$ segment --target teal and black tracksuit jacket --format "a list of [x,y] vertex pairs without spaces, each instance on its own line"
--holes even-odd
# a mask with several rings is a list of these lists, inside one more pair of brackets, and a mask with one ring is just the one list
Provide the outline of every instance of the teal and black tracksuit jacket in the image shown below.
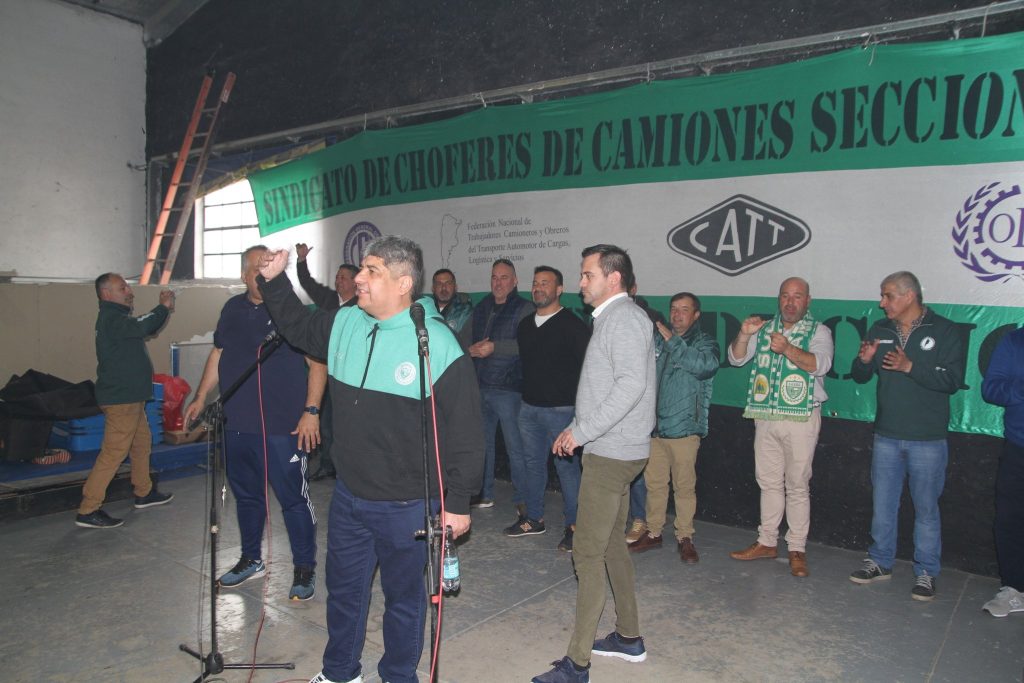
[[[421,429],[419,359],[415,329],[407,310],[385,320],[377,320],[355,306],[334,311],[309,311],[298,299],[286,274],[282,274],[268,282],[259,276],[260,291],[275,323],[287,341],[312,356],[326,359],[331,407],[334,435],[330,455],[345,486],[356,496],[368,500],[414,500],[423,498],[423,451]],[[445,491],[446,510],[456,514],[469,514],[469,499],[479,491],[482,481],[484,447],[479,395],[473,364],[428,297],[420,299],[426,313],[426,325],[430,340],[430,368],[437,411],[436,420]],[[431,451],[429,472],[431,497],[438,495],[436,465]],[[427,377],[429,444],[434,444],[432,411],[429,399],[431,380]]]

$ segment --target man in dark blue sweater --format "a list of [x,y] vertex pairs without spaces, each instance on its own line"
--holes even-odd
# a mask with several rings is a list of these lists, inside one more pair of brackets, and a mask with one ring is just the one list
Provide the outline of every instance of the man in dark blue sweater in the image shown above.
[[982,393],[985,401],[1005,407],[1004,420],[1004,448],[997,471],[995,504],[996,514],[994,529],[997,555],[1002,587],[998,594],[982,607],[995,617],[1004,617],[1013,612],[1024,612],[1024,535],[1021,531],[1024,526],[1024,327],[1005,334],[992,356],[982,384]]
[[[534,271],[532,298],[537,309],[535,315],[524,318],[518,326],[517,337],[523,372],[522,399],[519,415],[519,428],[522,438],[526,475],[525,480],[526,518],[505,529],[506,536],[516,537],[540,533],[544,530],[544,495],[547,484],[548,462],[552,445],[560,433],[573,420],[576,391],[590,333],[586,324],[571,311],[561,306],[560,297],[563,291],[563,274],[550,266],[537,266]],[[571,552],[576,519],[577,500],[581,475],[580,454],[554,459],[562,491],[564,504],[565,530],[558,549]]]

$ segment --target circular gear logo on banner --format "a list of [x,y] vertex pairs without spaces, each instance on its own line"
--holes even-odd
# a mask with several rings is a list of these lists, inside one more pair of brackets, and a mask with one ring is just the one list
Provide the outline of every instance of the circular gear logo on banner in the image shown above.
[[962,265],[973,273],[977,279],[987,282],[999,281],[1004,282],[1014,278],[1024,279],[1024,197],[1019,186],[995,182],[979,188],[966,198],[955,217],[952,232],[954,254],[961,260]]
[[371,223],[363,221],[352,226],[346,235],[343,248],[343,262],[359,266],[361,264],[363,251],[369,242],[381,236],[381,232]]

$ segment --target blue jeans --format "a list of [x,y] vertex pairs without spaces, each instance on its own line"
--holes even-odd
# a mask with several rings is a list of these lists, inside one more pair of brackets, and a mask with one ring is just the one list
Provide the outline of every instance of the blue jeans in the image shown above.
[[[544,519],[544,497],[547,485],[548,461],[555,438],[570,424],[574,416],[574,406],[540,407],[522,402],[519,415],[519,429],[521,434],[525,464],[526,489],[525,493],[526,513],[529,518],[538,521]],[[568,457],[555,456],[555,466],[559,479],[563,496],[563,510],[566,526],[575,525],[578,494],[581,476],[580,455]]]
[[914,555],[913,566],[916,577],[926,573],[931,576],[938,576],[940,569],[941,543],[941,526],[938,500],[944,490],[945,472],[948,459],[947,440],[921,441],[896,440],[876,434],[874,438],[871,475],[873,488],[873,516],[871,530],[873,541],[868,550],[869,557],[886,570],[892,567],[895,559],[897,540],[898,514],[904,479],[908,480],[915,512],[913,536],[914,540]]
[[323,673],[332,681],[350,681],[361,674],[360,658],[364,643],[374,570],[379,564],[381,586],[385,599],[383,622],[384,653],[377,667],[381,680],[397,683],[417,683],[416,670],[423,646],[423,635],[427,603],[424,574],[427,558],[427,542],[414,537],[415,532],[425,525],[423,500],[393,501],[364,500],[351,493],[339,477],[335,485],[329,515],[326,569],[328,642],[323,657]]
[[642,520],[646,521],[646,510],[647,490],[643,470],[633,481],[630,486],[629,497],[629,517],[633,520]]
[[497,427],[500,422],[509,461],[511,477],[514,488],[513,497],[513,504],[525,503],[525,487],[526,477],[522,443],[518,422],[521,402],[521,393],[490,387],[480,387],[484,431],[485,453],[484,479],[480,495],[481,499],[494,500],[494,490],[495,443]]
[[[293,563],[297,566],[312,567],[316,566],[316,519],[313,504],[309,498],[306,476],[307,457],[305,452],[298,450],[296,437],[289,435],[267,435],[266,440],[268,470],[267,479],[280,504],[291,548]],[[235,498],[243,555],[252,559],[262,559],[261,546],[266,518],[266,499],[264,493],[264,444],[262,435],[225,431],[225,442],[227,478]]]

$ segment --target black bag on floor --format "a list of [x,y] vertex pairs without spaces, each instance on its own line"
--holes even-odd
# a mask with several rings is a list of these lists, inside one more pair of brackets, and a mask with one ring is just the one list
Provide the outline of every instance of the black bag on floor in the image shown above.
[[9,460],[28,460],[43,455],[54,421],[90,417],[101,412],[96,402],[94,382],[86,381],[75,384],[52,375],[30,369],[21,376],[14,375],[0,391],[0,457]]
[[88,380],[74,384],[55,376],[30,369],[20,376],[14,375],[0,391],[0,398],[9,414],[21,417],[40,418],[48,418],[54,420],[76,419],[96,415],[101,412],[96,401],[94,383]]

